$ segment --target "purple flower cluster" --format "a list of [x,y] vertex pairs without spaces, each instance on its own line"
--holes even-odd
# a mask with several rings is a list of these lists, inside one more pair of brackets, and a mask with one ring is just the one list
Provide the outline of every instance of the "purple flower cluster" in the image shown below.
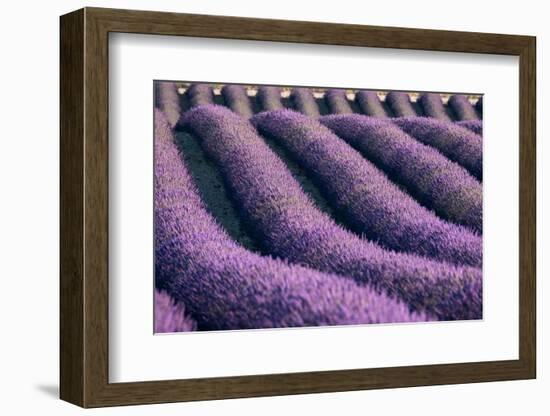
[[154,333],[188,332],[196,330],[196,324],[191,318],[187,316],[183,303],[174,301],[170,295],[164,291],[155,290],[154,301]]
[[172,82],[158,81],[154,82],[155,102],[155,106],[163,112],[171,126],[174,127],[178,120],[181,112],[180,99],[177,89],[176,84]]
[[315,98],[310,88],[294,88],[291,94],[291,99],[296,110],[310,117],[314,118],[318,118],[320,115],[319,109]]
[[399,182],[414,196],[426,206],[435,210],[438,215],[453,222],[467,226],[480,233],[482,232],[482,185],[462,167],[446,158],[436,150],[419,142],[404,132],[390,121],[355,114],[353,115],[329,115],[320,118],[321,123],[328,127],[388,174],[392,180]]
[[440,95],[436,93],[425,93],[420,96],[419,101],[423,109],[426,116],[435,118],[441,120],[446,121],[450,121],[450,119],[446,112],[445,108]]
[[193,84],[187,89],[186,93],[190,106],[194,107],[202,105],[211,104],[214,102],[214,98],[213,91],[211,86],[207,84]]
[[436,118],[420,117],[402,118],[394,119],[393,122],[405,132],[421,142],[427,145],[434,147],[451,160],[456,162],[468,170],[472,175],[481,181],[483,168],[482,161],[482,137],[469,130],[454,123],[442,121]]
[[276,139],[308,173],[317,184],[329,202],[342,213],[348,225],[355,231],[394,250],[411,252],[453,263],[482,267],[482,238],[467,229],[444,221],[418,203],[394,184],[379,170],[345,142],[315,120],[289,110],[259,113],[251,121],[262,135]]
[[448,104],[452,109],[458,120],[462,121],[471,120],[478,120],[479,118],[474,108],[466,96],[461,94],[454,94],[449,99]]
[[[333,325],[420,321],[430,320],[424,313],[410,313],[406,305],[374,290],[368,286],[360,286],[353,281],[334,274],[327,274],[253,253],[236,244],[217,224],[207,211],[176,147],[172,131],[163,114],[158,109],[155,113],[155,189],[154,206],[155,228],[155,275],[157,287],[166,291],[178,302],[183,302],[201,330]],[[244,120],[226,108],[215,106],[200,106],[184,114],[185,123],[195,120],[202,114],[221,112],[224,116],[220,121],[230,134],[239,134],[237,126],[231,125],[230,120]],[[231,156],[238,150],[234,145],[226,148]],[[255,170],[262,167],[250,166]],[[219,138],[212,136],[214,142]]]
[[[363,239],[337,225],[329,216],[317,209],[282,162],[271,150],[250,123],[222,106],[203,106],[189,111],[180,119],[181,127],[198,138],[204,150],[217,164],[235,201],[253,233],[266,252],[289,261],[329,273],[337,273],[354,279],[387,295],[405,301],[412,311],[425,312],[440,319],[480,319],[482,314],[482,279],[481,270],[471,267],[451,265],[430,260],[422,257],[386,250],[373,243]],[[203,256],[205,246],[193,240],[191,251],[202,259],[199,265],[216,263],[218,269],[229,262],[222,249],[213,244],[208,244],[209,252]],[[303,288],[313,299],[322,295],[314,286],[307,284]],[[186,212],[182,217],[193,224],[194,230],[201,221]],[[169,235],[160,237],[158,245],[167,240],[172,245],[173,238]],[[178,195],[178,205],[189,199]],[[205,270],[201,269],[201,281],[205,280]],[[180,255],[177,260],[187,259],[189,255]],[[238,296],[239,301],[251,296]],[[227,293],[235,293],[234,289],[227,289]],[[225,273],[222,282],[228,280]],[[190,305],[188,294],[186,304]],[[173,186],[174,178],[169,182]]]
[[245,118],[250,118],[254,113],[251,105],[250,100],[243,86],[239,85],[230,84],[224,86],[221,91],[221,93],[227,106],[233,111],[241,116]]
[[412,105],[409,95],[405,92],[391,91],[386,96],[385,100],[388,105],[396,117],[403,117],[416,116],[417,114]]
[[356,100],[359,107],[364,114],[369,116],[381,118],[386,118],[389,116],[383,106],[381,101],[376,92],[363,90],[356,93]]
[[480,120],[465,120],[463,121],[458,121],[454,123],[458,125],[464,127],[481,136],[483,135],[483,122]]
[[258,89],[256,97],[259,103],[261,108],[265,111],[269,111],[276,110],[284,108],[283,104],[281,100],[281,90],[279,87],[271,86],[263,86]]
[[326,102],[329,109],[332,114],[352,114],[353,111],[348,101],[345,90],[339,89],[330,89],[325,92],[324,98]]

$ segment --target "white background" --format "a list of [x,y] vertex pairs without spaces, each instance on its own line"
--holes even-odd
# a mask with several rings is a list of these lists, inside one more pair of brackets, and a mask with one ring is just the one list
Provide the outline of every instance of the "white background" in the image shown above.
[[544,74],[550,36],[543,2],[482,2],[465,0],[451,8],[435,1],[409,2],[400,0],[365,4],[353,1],[299,3],[294,1],[262,2],[231,1],[224,4],[214,1],[158,1],[81,2],[77,1],[17,2],[3,8],[1,18],[3,58],[2,63],[1,138],[0,164],[3,195],[0,222],[2,251],[1,276],[2,339],[0,359],[2,399],[0,409],[7,414],[77,414],[82,411],[71,405],[56,400],[58,380],[58,41],[58,15],[82,6],[90,5],[189,12],[431,28],[526,34],[538,35],[538,195],[538,273],[539,351],[538,380],[315,395],[135,407],[131,408],[87,411],[91,414],[176,414],[180,415],[313,413],[318,414],[361,414],[373,412],[437,415],[491,414],[510,415],[520,414],[547,415],[550,405],[547,393],[550,387],[550,365],[543,350],[547,346],[548,332],[541,331],[548,317],[548,308],[542,304],[550,299],[544,277],[548,264],[543,258],[543,248],[549,237],[548,223],[542,219],[542,212],[549,209],[543,187],[548,178],[548,169],[542,165],[550,162],[549,146],[543,140],[544,101],[549,100],[550,90]]
[[[518,193],[509,191],[519,187],[518,122],[519,58],[503,56],[310,45],[121,34],[113,34],[110,41],[109,166],[110,263],[109,280],[110,381],[120,382],[379,367],[518,359]],[[439,322],[399,325],[375,325],[247,331],[196,332],[152,337],[153,317],[152,275],[154,251],[152,225],[153,212],[152,79],[179,79],[200,80],[298,85],[438,91],[484,92],[484,149],[483,153],[484,221],[484,284],[483,321]],[[189,361],[181,358],[182,354],[209,358]],[[234,63],[220,68],[219,62]]]

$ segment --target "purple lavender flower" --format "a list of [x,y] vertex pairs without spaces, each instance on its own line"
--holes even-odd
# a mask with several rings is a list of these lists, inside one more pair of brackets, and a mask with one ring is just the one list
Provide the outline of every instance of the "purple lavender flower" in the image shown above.
[[467,226],[480,233],[482,232],[482,185],[458,164],[449,160],[436,150],[419,142],[404,132],[390,121],[355,114],[353,115],[336,115],[324,116],[320,118],[321,123],[328,127],[340,137],[357,149],[391,178],[401,184],[418,200],[424,205],[436,211],[439,216],[459,224]]
[[450,121],[450,119],[446,112],[445,108],[440,95],[436,93],[425,93],[420,96],[419,101],[423,108],[424,112],[426,116],[435,118],[441,120],[446,121]]
[[191,107],[195,107],[201,105],[212,104],[214,101],[213,91],[211,86],[207,84],[193,84],[187,89],[186,93]]
[[388,105],[396,117],[403,117],[416,116],[417,114],[413,107],[409,96],[407,93],[395,91],[390,91],[386,96],[385,100]]
[[468,129],[478,135],[481,136],[483,135],[483,124],[482,120],[463,120],[465,121],[461,121],[455,122],[455,124]]
[[461,267],[429,260],[422,257],[386,250],[373,243],[363,239],[337,225],[330,217],[316,208],[281,160],[271,150],[249,122],[239,117],[224,107],[214,106],[204,106],[189,111],[180,119],[181,127],[198,138],[204,150],[218,166],[230,191],[253,235],[261,245],[264,251],[292,262],[330,273],[337,273],[373,287],[389,296],[403,300],[414,311],[426,311],[444,320],[461,319],[480,319],[482,312],[482,275],[479,269],[465,266]]
[[178,95],[176,84],[172,82],[159,81],[155,81],[154,85],[155,93],[155,106],[164,113],[171,127],[175,126],[179,118],[181,111],[179,93]]
[[187,316],[183,303],[174,301],[169,294],[164,291],[155,290],[154,301],[154,306],[155,310],[154,315],[154,332],[157,333],[183,332],[187,332],[196,330],[196,324],[191,318]]
[[362,112],[366,115],[374,117],[383,118],[387,118],[388,116],[376,92],[363,90],[356,93],[356,100]]
[[342,213],[348,225],[355,231],[394,250],[411,252],[453,263],[470,265],[480,267],[482,263],[482,239],[467,229],[444,221],[418,203],[394,184],[370,162],[366,160],[355,150],[328,129],[316,121],[293,111],[279,110],[272,112],[264,112],[257,115],[251,120],[261,134],[274,139],[283,146],[308,173],[319,187],[331,205]]
[[456,162],[467,169],[472,175],[481,181],[483,168],[482,163],[482,152],[483,148],[481,136],[476,134],[471,131],[452,122],[446,122],[434,118],[422,117],[415,117],[413,118],[400,118],[392,120],[396,125],[408,134],[423,143],[435,148],[451,160]]
[[[155,275],[157,287],[165,290],[177,301],[185,302],[186,309],[190,312],[201,330],[283,327],[422,321],[433,319],[423,313],[411,313],[405,304],[375,290],[368,286],[360,286],[352,280],[332,274],[327,274],[253,253],[236,244],[217,224],[207,211],[176,147],[171,129],[161,111],[155,111],[155,191],[154,204],[155,226]],[[212,106],[200,106],[186,113],[185,120],[202,108],[207,112],[214,110],[232,115],[222,122],[241,118],[224,107]],[[239,134],[230,123],[222,126],[235,134]],[[227,149],[232,155],[236,147]]]
[[454,94],[449,99],[448,104],[452,109],[458,120],[462,121],[469,120],[478,120],[479,118],[474,108],[467,97],[467,96],[460,94]]
[[229,84],[231,85],[226,85],[222,88],[221,92],[227,106],[233,111],[241,116],[245,118],[250,118],[254,114],[252,108],[250,101],[245,89],[242,85],[233,85]]
[[307,88],[294,88],[291,94],[291,98],[293,102],[295,108],[302,113],[310,117],[317,118],[321,115],[315,98],[311,90]]
[[260,106],[264,111],[268,111],[280,109],[284,108],[281,99],[281,90],[279,87],[271,86],[261,86],[258,91],[256,96],[259,102]]
[[325,100],[332,114],[352,114],[353,112],[347,98],[345,90],[339,89],[330,89],[325,92]]

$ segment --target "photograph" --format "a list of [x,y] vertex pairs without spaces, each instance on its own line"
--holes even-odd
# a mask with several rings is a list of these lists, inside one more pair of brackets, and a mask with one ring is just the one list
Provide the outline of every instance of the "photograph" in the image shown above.
[[154,212],[154,333],[382,324],[393,324],[483,320],[483,92],[430,92],[306,86],[237,84],[220,82],[157,80],[153,81]]

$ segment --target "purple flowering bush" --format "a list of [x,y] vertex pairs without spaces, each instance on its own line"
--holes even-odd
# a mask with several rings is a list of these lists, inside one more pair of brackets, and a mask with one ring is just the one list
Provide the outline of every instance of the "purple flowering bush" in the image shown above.
[[458,121],[454,124],[464,127],[477,134],[480,136],[484,135],[483,134],[483,124],[482,120],[466,120],[462,121]]
[[364,114],[369,116],[381,118],[387,118],[388,116],[376,92],[363,90],[356,93],[356,101],[359,107]]
[[176,84],[172,82],[156,81],[154,85],[155,89],[155,107],[163,111],[171,127],[175,126],[179,118],[181,112],[180,99],[177,90]]
[[348,101],[345,90],[339,89],[330,89],[325,92],[325,100],[329,109],[332,114],[352,114],[353,111]]
[[227,106],[233,111],[241,116],[245,118],[250,118],[253,114],[253,110],[251,105],[250,100],[243,86],[239,85],[230,84],[224,86],[221,91],[223,97]]
[[[425,314],[424,319],[432,317],[445,320],[480,319],[482,315],[482,274],[479,268],[453,265],[419,256],[388,250],[337,225],[331,217],[319,210],[305,193],[282,161],[270,148],[249,122],[223,107],[211,105],[194,108],[183,115],[178,126],[198,138],[205,152],[217,165],[240,212],[263,251],[293,264],[307,267],[301,274],[308,270],[340,275],[342,281],[355,282],[367,290],[374,289],[387,303],[389,299],[405,303],[411,313]],[[201,259],[199,265],[192,264],[193,270],[200,265],[201,280],[211,282],[206,266],[220,270],[231,265],[232,257],[208,239],[207,247],[193,241],[193,247],[188,249]],[[200,235],[200,239],[207,239],[206,233],[196,231],[201,219],[185,211],[181,217],[192,223],[193,235]],[[171,287],[187,292],[183,298],[188,308],[193,308],[192,292],[182,284]],[[313,299],[321,296],[321,292],[304,283],[303,287]],[[190,198],[185,195],[170,194],[169,200],[182,204]],[[167,240],[170,247],[176,244],[172,235],[160,236],[157,244]],[[239,270],[242,274],[252,266],[241,261]],[[215,285],[225,285],[228,275],[218,272],[218,276],[224,277]],[[188,253],[179,253],[177,261],[188,258]],[[209,301],[216,298],[215,293],[209,293]],[[236,296],[241,303],[248,296]],[[235,289],[225,288],[226,293],[234,293]],[[181,245],[191,245],[186,238]],[[239,259],[246,258],[240,249]],[[168,183],[172,186],[176,183],[172,178]],[[190,309],[200,324],[194,309]],[[208,287],[207,292],[218,292]],[[168,263],[175,261],[170,255]],[[413,315],[409,319],[418,319],[417,315]],[[184,228],[178,223],[177,230]],[[206,247],[210,250],[203,256]],[[275,274],[271,273],[270,282]]]
[[481,181],[482,177],[482,137],[469,130],[454,123],[444,122],[436,118],[420,117],[413,118],[402,118],[394,119],[393,122],[404,131],[426,145],[432,146],[438,150],[449,159],[456,162],[467,169],[474,176]]
[[258,89],[256,97],[262,110],[267,111],[275,110],[284,108],[281,98],[281,90],[279,87],[271,86],[263,86]]
[[445,108],[440,95],[436,93],[425,93],[420,96],[419,101],[423,109],[426,116],[435,118],[441,120],[446,121],[450,121],[450,119],[446,112]]
[[391,91],[386,96],[385,100],[388,105],[391,109],[395,117],[403,117],[416,116],[417,114],[412,105],[409,95],[405,92]]
[[317,118],[321,115],[315,98],[312,92],[309,88],[293,88],[291,95],[291,99],[296,110],[310,117]]
[[422,203],[443,218],[468,227],[477,232],[482,233],[482,184],[461,166],[445,157],[437,150],[414,139],[390,121],[355,114],[353,115],[329,115],[320,118],[321,123],[328,127],[340,137],[357,149],[369,160],[385,172],[393,180],[397,181]]
[[187,89],[186,93],[190,106],[194,107],[202,105],[211,104],[214,102],[214,97],[212,87],[207,84],[193,84]]
[[[225,233],[208,212],[175,144],[172,131],[163,114],[155,110],[155,188],[154,209],[155,231],[155,272],[156,286],[165,291],[178,302],[184,302],[186,309],[197,323],[199,330],[258,328],[423,321],[433,319],[422,312],[414,313],[403,303],[367,285],[358,286],[353,280],[307,268],[253,253],[240,246]],[[201,114],[222,108],[217,106],[201,106],[184,114],[184,123],[189,123],[189,116]],[[223,108],[224,115],[230,115],[224,122],[234,119],[247,123],[228,109]],[[236,126],[227,125],[230,131]]]
[[478,120],[479,118],[474,108],[466,96],[462,94],[454,94],[449,99],[448,104],[453,111],[456,116],[457,120],[461,121],[474,120]]
[[164,291],[155,290],[154,301],[154,332],[157,333],[183,332],[187,332],[196,330],[196,324],[191,318],[186,315],[186,311],[183,303],[174,301],[170,295]]
[[331,204],[342,213],[348,225],[359,234],[363,234],[385,246],[394,250],[412,252],[452,263],[472,265],[480,267],[482,262],[482,238],[463,227],[442,220],[400,189],[382,172],[350,146],[321,124],[310,118],[289,110],[260,113],[251,120],[261,134],[274,139],[287,149],[297,162],[303,166],[316,182]]

